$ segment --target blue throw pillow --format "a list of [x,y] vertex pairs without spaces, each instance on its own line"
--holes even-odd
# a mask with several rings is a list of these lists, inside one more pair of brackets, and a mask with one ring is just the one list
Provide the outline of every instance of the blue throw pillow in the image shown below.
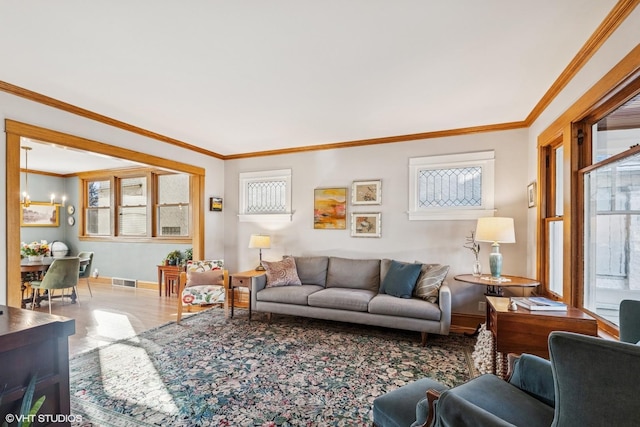
[[422,265],[413,263],[403,263],[392,260],[388,271],[381,285],[381,293],[383,293],[397,297],[404,298],[411,298],[419,275],[420,275]]

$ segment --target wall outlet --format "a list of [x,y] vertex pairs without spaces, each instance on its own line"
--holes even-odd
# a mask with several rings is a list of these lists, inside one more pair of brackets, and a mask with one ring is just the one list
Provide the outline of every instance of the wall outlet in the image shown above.
[[478,311],[486,311],[486,303],[485,301],[482,301],[478,302]]

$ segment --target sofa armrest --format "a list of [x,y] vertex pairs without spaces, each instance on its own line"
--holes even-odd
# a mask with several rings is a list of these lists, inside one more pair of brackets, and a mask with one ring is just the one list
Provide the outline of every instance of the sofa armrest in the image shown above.
[[451,291],[447,283],[443,282],[442,286],[440,287],[438,301],[439,307],[441,311],[440,328],[440,334],[444,335],[448,335],[451,324],[451,314],[452,310],[451,306]]
[[550,406],[555,407],[555,393],[552,369],[550,361],[534,355],[528,354],[523,354],[515,360],[512,373],[509,379],[509,383],[524,391],[533,397],[541,401]]
[[251,307],[256,308],[257,298],[256,296],[258,292],[264,289],[266,285],[266,273],[261,275],[255,276],[251,278],[252,282],[251,287]]

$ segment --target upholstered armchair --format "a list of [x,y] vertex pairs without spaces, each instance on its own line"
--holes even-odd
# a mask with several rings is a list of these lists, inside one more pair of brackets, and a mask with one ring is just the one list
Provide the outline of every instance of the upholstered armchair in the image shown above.
[[[636,426],[640,417],[640,407],[637,403],[636,391],[640,380],[640,346],[622,342],[608,340],[566,332],[552,332],[549,337],[550,361],[528,354],[515,358],[508,382],[492,374],[482,375],[454,388],[448,389],[437,382],[438,387],[433,387],[434,380],[429,380],[421,385],[424,391],[421,400],[412,400],[416,416],[406,410],[398,416],[398,410],[392,411],[395,405],[407,405],[401,398],[408,396],[402,389],[406,387],[415,387],[415,382],[378,398],[374,401],[374,425],[381,427],[396,426],[474,427],[517,426],[573,427],[610,425],[615,426]],[[414,390],[413,399],[418,393]]]
[[181,322],[184,306],[189,313],[193,307],[202,307],[214,305],[224,305],[229,282],[228,271],[223,268],[224,264],[222,260],[208,260],[204,261],[191,261],[187,264],[185,272],[180,273],[178,292],[178,304],[177,323]]

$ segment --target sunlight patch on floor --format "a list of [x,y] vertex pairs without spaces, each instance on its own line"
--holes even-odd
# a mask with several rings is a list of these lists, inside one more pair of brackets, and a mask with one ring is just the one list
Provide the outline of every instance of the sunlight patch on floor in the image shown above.
[[94,310],[92,313],[96,325],[95,330],[96,335],[105,338],[109,338],[115,340],[132,337],[137,335],[126,314],[115,313],[101,310]]
[[[166,414],[175,414],[178,410],[170,393],[166,388],[152,362],[144,349],[136,346],[137,339],[115,344],[99,349],[102,384],[105,394],[115,399],[128,401]],[[123,367],[133,367],[134,371],[122,372]]]

